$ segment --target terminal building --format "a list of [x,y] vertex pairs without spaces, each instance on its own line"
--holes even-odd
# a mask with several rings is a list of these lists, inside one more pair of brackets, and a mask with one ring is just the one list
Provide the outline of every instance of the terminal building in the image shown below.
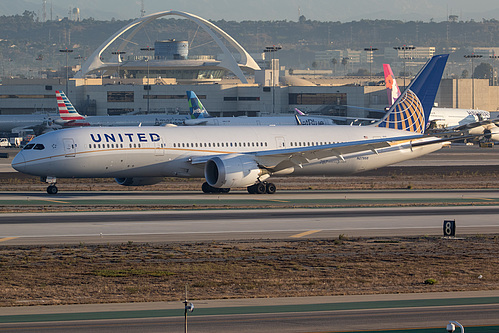
[[[0,114],[27,114],[35,112],[56,112],[55,90],[64,90],[81,115],[109,115],[151,113],[186,114],[189,110],[186,98],[186,90],[194,90],[201,100],[212,116],[262,116],[294,113],[295,108],[311,114],[357,117],[372,117],[370,109],[382,110],[389,104],[384,85],[371,84],[369,77],[342,78],[338,77],[319,77],[310,73],[291,72],[280,66],[277,52],[273,52],[251,55],[228,34],[210,22],[195,15],[176,11],[166,11],[145,16],[130,23],[103,42],[81,66],[72,78],[38,79],[4,79],[0,88]],[[220,55],[190,55],[189,42],[182,39],[166,38],[155,42],[153,47],[141,47],[129,42],[137,31],[154,20],[166,16],[179,16],[192,21],[207,33],[220,48]],[[474,97],[475,108],[495,112],[499,104],[499,86],[489,86],[488,80],[474,80],[475,93],[471,91],[472,79],[443,79],[437,98],[440,107],[470,108]],[[383,80],[378,77],[371,81]],[[425,50],[429,54],[435,50]]]

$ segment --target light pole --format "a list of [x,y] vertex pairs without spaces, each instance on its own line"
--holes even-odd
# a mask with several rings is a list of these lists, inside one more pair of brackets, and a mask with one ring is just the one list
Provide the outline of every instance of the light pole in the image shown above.
[[[149,114],[150,108],[150,94],[151,86],[149,83],[149,58],[146,58],[147,66],[147,114]],[[156,48],[146,47],[145,48],[141,48],[140,50],[149,52],[150,51],[154,51],[155,49]]]
[[185,301],[183,302],[184,304],[184,332],[187,333],[187,313],[189,312],[193,312],[194,308],[194,307],[193,303],[189,302],[187,296],[187,284],[185,287]]
[[270,53],[272,54],[271,73],[272,78],[271,82],[272,88],[272,112],[274,115],[275,111],[275,83],[274,76],[275,78],[274,65],[274,53],[282,49],[282,48],[283,47],[274,45],[272,46],[267,46],[264,51],[266,53]]
[[493,86],[496,86],[497,84],[497,82],[495,70],[495,60],[499,58],[499,56],[496,56],[495,54],[491,56],[488,57],[491,58],[493,62],[492,69],[493,73],[492,74],[493,82]]
[[113,55],[117,55],[118,59],[118,80],[120,77],[120,69],[121,59],[121,55],[127,53],[124,51],[118,51],[120,50],[111,52]]
[[472,109],[475,109],[475,100],[474,93],[475,95],[474,82],[474,59],[476,58],[480,58],[483,56],[481,55],[477,55],[473,53],[470,55],[464,55],[465,58],[471,59],[472,79]]
[[69,96],[68,85],[69,76],[68,67],[68,54],[73,52],[73,50],[71,49],[65,48],[67,49],[60,49],[59,51],[66,54],[66,92],[65,90],[66,96]]
[[373,56],[373,52],[378,50],[378,48],[368,47],[370,48],[365,48],[363,49],[367,52],[370,52],[369,62],[370,66],[370,81],[372,80],[371,75],[372,77],[372,68]]
[[409,50],[414,50],[415,48],[414,46],[410,46],[402,45],[404,46],[397,47],[393,47],[393,49],[398,50],[398,51],[403,50],[403,55],[404,55],[403,59],[404,65],[404,91],[406,87],[406,84],[405,79],[407,74],[406,71],[406,51]]
[[446,330],[450,333],[454,332],[455,331],[455,327],[456,325],[460,327],[461,333],[465,333],[464,328],[461,324],[456,321],[450,321],[448,325],[446,326]]
[[38,61],[40,61],[40,68],[39,72],[40,74],[40,78],[42,78],[42,67],[43,55],[41,54],[40,53],[36,59]]

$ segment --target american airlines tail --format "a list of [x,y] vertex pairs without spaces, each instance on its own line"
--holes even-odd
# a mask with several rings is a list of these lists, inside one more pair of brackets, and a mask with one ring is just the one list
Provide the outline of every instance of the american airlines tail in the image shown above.
[[78,126],[86,125],[86,122],[80,122],[86,120],[86,118],[78,113],[70,101],[65,94],[61,91],[56,91],[56,96],[60,117],[64,121],[66,126],[75,122],[78,121]]
[[211,118],[211,117],[197,96],[194,92],[195,91],[186,91],[190,110],[190,115],[191,119]]
[[423,134],[429,123],[429,118],[448,57],[448,55],[441,55],[432,57],[418,74],[415,79],[407,88],[391,107],[385,116],[378,122],[372,126],[408,131],[416,133]]
[[401,93],[390,65],[388,64],[383,64],[384,73],[385,79],[385,83],[387,91],[389,104],[390,108],[392,106],[401,94]]

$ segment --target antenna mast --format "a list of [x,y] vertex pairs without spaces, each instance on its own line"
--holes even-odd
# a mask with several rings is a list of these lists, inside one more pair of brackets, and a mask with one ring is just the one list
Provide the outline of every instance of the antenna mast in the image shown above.
[[141,8],[140,15],[141,13],[140,17],[144,17],[145,13],[145,9],[144,0],[141,0]]

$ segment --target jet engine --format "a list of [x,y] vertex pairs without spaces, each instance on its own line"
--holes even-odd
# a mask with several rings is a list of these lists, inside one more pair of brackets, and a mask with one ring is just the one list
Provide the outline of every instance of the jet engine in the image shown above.
[[495,141],[499,141],[499,127],[495,127],[488,129],[484,130],[484,137],[489,140]]
[[115,178],[115,180],[119,185],[128,186],[140,186],[153,185],[161,182],[164,179],[161,177],[135,177],[131,178]]
[[254,184],[259,181],[267,179],[270,175],[264,172],[252,158],[242,155],[228,155],[230,156],[218,157],[214,157],[206,162],[204,172],[207,183],[211,186],[217,188],[246,187]]

